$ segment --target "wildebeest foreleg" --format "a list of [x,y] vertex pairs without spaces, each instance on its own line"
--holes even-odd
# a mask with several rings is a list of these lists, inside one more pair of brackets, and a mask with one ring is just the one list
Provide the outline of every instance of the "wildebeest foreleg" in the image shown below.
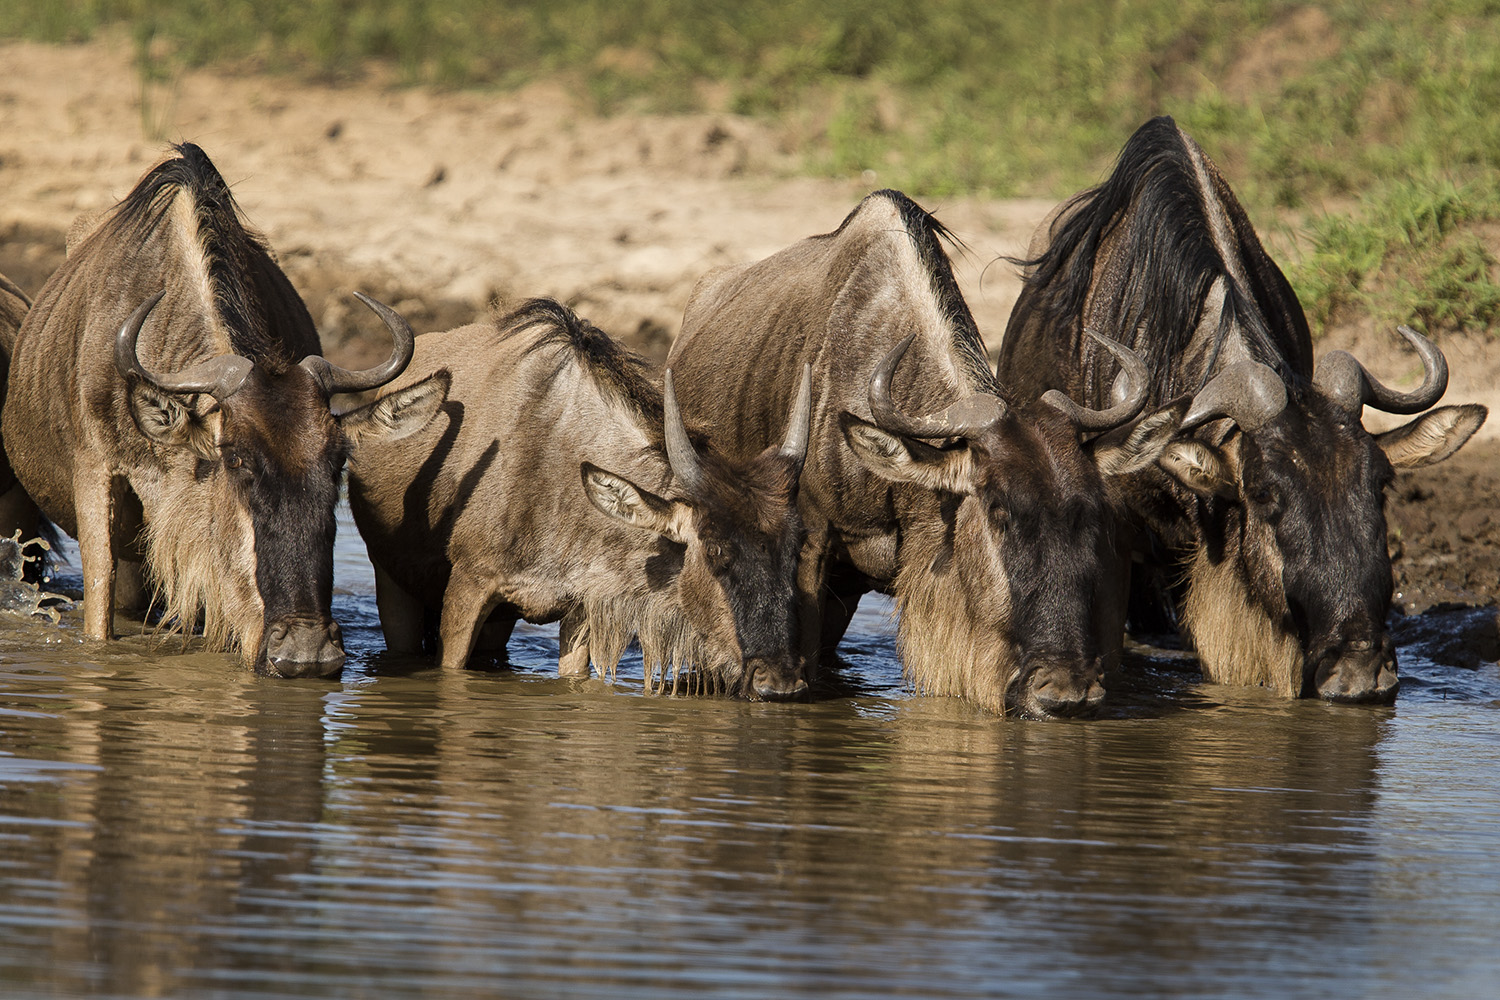
[[560,650],[558,667],[559,677],[574,677],[587,678],[589,674],[589,638],[586,617],[582,606],[573,608],[560,622],[559,635]]
[[814,676],[820,661],[823,635],[824,593],[829,555],[827,529],[809,527],[799,555],[796,590],[797,594],[799,637],[805,678]]
[[149,595],[145,579],[144,566],[140,560],[121,559],[116,560],[116,582],[115,587],[116,605],[120,610],[135,613],[143,613],[149,608]]
[[421,654],[424,628],[424,609],[421,603],[397,584],[379,565],[375,565],[376,597],[381,626],[387,649],[392,652],[413,655]]
[[75,458],[74,498],[84,585],[84,634],[86,638],[106,640],[112,638],[112,621],[115,585],[115,561],[112,543],[115,496],[113,477],[92,455],[85,453]]
[[822,597],[822,617],[819,655],[822,662],[831,663],[835,660],[838,646],[847,630],[857,609],[861,593],[844,591],[827,586]]
[[445,668],[461,668],[466,665],[472,652],[480,625],[500,601],[488,582],[454,565],[444,597],[439,629],[440,663]]
[[517,622],[516,617],[496,611],[490,614],[479,629],[472,651],[495,655],[505,656],[509,640]]

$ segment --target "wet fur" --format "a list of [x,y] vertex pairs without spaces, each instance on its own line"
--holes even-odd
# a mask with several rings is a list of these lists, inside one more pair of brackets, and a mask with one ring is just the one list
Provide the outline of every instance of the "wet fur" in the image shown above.
[[1183,624],[1194,638],[1204,676],[1212,682],[1243,686],[1262,686],[1287,697],[1299,697],[1303,686],[1302,670],[1304,657],[1296,636],[1255,601],[1242,575],[1243,563],[1234,559],[1212,560],[1203,548],[1194,551],[1187,568],[1188,584],[1182,607]]
[[[903,541],[903,560],[894,584],[894,602],[899,613],[898,644],[906,678],[913,688],[925,694],[964,698],[997,713],[1005,713],[1007,692],[1015,680],[1018,666],[1010,636],[993,628],[976,628],[976,623],[1009,622],[1010,614],[1008,591],[1003,585],[977,592],[964,581],[987,577],[1005,580],[1003,566],[977,568],[967,573],[961,571],[961,562],[996,558],[987,547],[955,545],[956,533],[949,522],[917,524]],[[950,515],[953,520],[979,516],[970,504],[967,509],[955,506]]]
[[[202,483],[181,477],[165,477],[161,493],[147,516],[143,530],[148,578],[155,590],[154,606],[160,611],[159,628],[169,633],[190,633],[200,622],[205,643],[211,649],[241,649],[253,657],[260,647],[263,607],[254,585],[256,558],[248,515],[236,504],[203,504]],[[248,576],[223,571],[225,566],[249,567]],[[216,470],[210,477],[219,479],[223,473]]]

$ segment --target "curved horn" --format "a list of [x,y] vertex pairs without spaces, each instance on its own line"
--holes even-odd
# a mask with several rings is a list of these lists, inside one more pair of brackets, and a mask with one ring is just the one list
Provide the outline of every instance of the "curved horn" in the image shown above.
[[1413,391],[1404,393],[1389,389],[1373,377],[1356,358],[1344,351],[1332,351],[1320,361],[1315,371],[1314,386],[1328,396],[1344,410],[1357,413],[1362,405],[1368,404],[1382,411],[1401,414],[1412,414],[1427,409],[1441,398],[1447,388],[1448,368],[1444,355],[1432,341],[1408,326],[1402,325],[1397,330],[1418,353],[1424,365],[1424,379],[1422,385]]
[[413,357],[415,336],[411,327],[395,310],[360,292],[354,292],[355,296],[379,316],[391,333],[394,341],[392,352],[386,362],[371,368],[358,371],[350,371],[334,365],[319,355],[308,356],[300,363],[329,394],[366,391],[381,386],[401,375]]
[[1070,417],[1084,431],[1106,431],[1123,425],[1136,417],[1146,404],[1148,387],[1148,370],[1146,364],[1135,351],[1087,327],[1085,334],[1104,346],[1116,359],[1122,367],[1111,389],[1112,406],[1102,410],[1087,408],[1075,402],[1059,390],[1050,390],[1042,396],[1042,400]]
[[669,465],[674,475],[679,479],[690,494],[696,493],[704,480],[701,466],[682,419],[675,395],[671,370],[667,368],[664,375],[663,405],[664,411],[664,436]]
[[142,365],[138,356],[138,339],[145,320],[165,295],[165,288],[141,304],[124,323],[117,334],[115,345],[115,365],[123,378],[135,377],[164,392],[178,394],[207,393],[222,402],[240,388],[254,365],[251,361],[235,354],[220,355],[172,375],[163,375],[150,372]]
[[810,433],[811,405],[811,363],[804,366],[796,398],[793,404],[785,437],[780,449],[780,454],[800,465],[805,459]]
[[914,418],[898,409],[891,396],[890,382],[894,370],[917,335],[912,332],[886,355],[872,375],[868,391],[868,400],[876,424],[886,431],[918,438],[969,437],[981,435],[1005,414],[1005,403],[992,394],[976,393],[938,413]]
[[1281,413],[1287,405],[1286,386],[1274,370],[1262,363],[1248,360],[1229,365],[1194,395],[1190,408],[1181,425],[1181,430],[1188,430],[1210,420],[1223,416],[1231,419],[1244,431],[1253,432]]

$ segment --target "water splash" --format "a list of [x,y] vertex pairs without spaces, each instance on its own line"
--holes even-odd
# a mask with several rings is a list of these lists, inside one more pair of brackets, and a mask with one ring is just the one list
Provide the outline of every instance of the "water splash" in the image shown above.
[[52,547],[48,541],[39,537],[22,540],[19,527],[11,537],[0,537],[0,610],[26,617],[39,615],[48,618],[52,624],[59,624],[61,610],[72,609],[72,600],[64,595],[42,590],[24,579],[27,563],[44,564]]

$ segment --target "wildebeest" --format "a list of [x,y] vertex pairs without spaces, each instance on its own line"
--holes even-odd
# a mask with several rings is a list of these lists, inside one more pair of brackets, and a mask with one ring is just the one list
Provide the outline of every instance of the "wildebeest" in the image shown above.
[[1446,388],[1447,363],[1432,342],[1404,326],[1400,331],[1420,354],[1426,374],[1419,389],[1399,393],[1379,383],[1352,355],[1334,350],[1316,364],[1306,317],[1286,278],[1264,250],[1244,210],[1214,164],[1169,117],[1144,124],[1127,143],[1110,178],[1063,203],[1036,235],[1025,268],[1025,284],[1002,344],[998,376],[1023,399],[1058,389],[1083,402],[1105,398],[1110,359],[1082,334],[1095,329],[1135,348],[1148,361],[1152,401],[1195,395],[1183,428],[1192,433],[1170,444],[1161,464],[1138,471],[1125,491],[1139,523],[1151,531],[1165,571],[1186,576],[1180,616],[1210,679],[1341,701],[1390,701],[1398,688],[1396,657],[1384,624],[1393,590],[1382,498],[1394,470],[1435,463],[1454,453],[1485,420],[1485,407],[1442,406],[1392,431],[1372,436],[1360,423],[1363,405],[1395,413],[1418,413],[1435,403]]
[[832,655],[861,594],[874,589],[892,593],[900,613],[899,644],[908,677],[923,691],[969,698],[993,710],[1056,716],[1091,711],[1103,700],[1102,659],[1118,654],[1120,635],[1097,627],[1095,588],[1115,570],[1102,478],[1155,459],[1181,412],[1154,414],[1122,441],[1103,434],[1135,417],[1144,401],[1143,365],[1131,352],[1113,346],[1122,365],[1117,401],[1089,410],[1056,395],[1021,408],[1007,404],[988,366],[984,347],[943,248],[944,227],[903,194],[882,190],[867,197],[833,233],[806,239],[762,261],[725,268],[704,277],[695,288],[667,364],[680,376],[683,408],[733,455],[753,454],[771,441],[799,369],[810,364],[818,387],[799,505],[807,533],[797,574],[805,660]]
[[47,516],[79,540],[84,580],[84,633],[99,640],[111,636],[117,568],[141,563],[160,593],[166,621],[191,630],[200,618],[210,647],[238,647],[245,661],[275,675],[337,671],[344,658],[339,627],[330,616],[335,505],[345,454],[359,440],[403,434],[430,418],[443,397],[441,379],[340,416],[329,410],[332,394],[375,388],[401,372],[410,357],[412,333],[396,313],[366,298],[396,339],[390,360],[366,371],[345,371],[320,357],[317,332],[302,302],[258,235],[245,228],[229,189],[201,149],[188,143],[147,173],[126,198],[73,243],[66,261],[44,286],[15,339],[2,426],[7,449],[19,480]]
[[411,369],[388,392],[443,365],[453,372],[450,399],[430,428],[397,444],[360,445],[350,461],[350,504],[377,571],[377,596],[389,648],[418,652],[428,616],[440,609],[437,638],[441,663],[455,668],[468,662],[482,623],[501,634],[486,636],[486,644],[503,643],[517,619],[544,622],[560,620],[560,673],[587,676],[590,659],[600,671],[612,671],[633,634],[638,636],[650,680],[690,663],[703,683],[749,697],[785,700],[808,690],[796,666],[792,589],[801,530],[795,503],[807,438],[807,384],[783,412],[786,433],[779,442],[742,461],[731,461],[681,420],[670,371],[658,389],[646,363],[557,302],[538,298],[503,316],[448,332],[419,336]]

